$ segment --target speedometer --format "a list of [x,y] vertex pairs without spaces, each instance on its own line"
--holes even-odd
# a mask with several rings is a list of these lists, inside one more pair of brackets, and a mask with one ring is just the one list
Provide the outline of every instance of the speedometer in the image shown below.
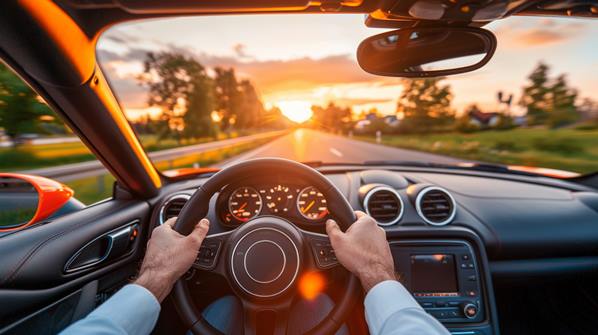
[[236,219],[240,221],[245,222],[253,218],[259,214],[262,208],[262,200],[260,195],[254,188],[248,187],[240,187],[233,192],[229,198],[228,205],[230,214]]
[[327,202],[322,193],[314,187],[310,186],[302,190],[299,194],[297,201],[297,208],[300,214],[307,219],[312,220],[319,220],[324,218],[328,213]]

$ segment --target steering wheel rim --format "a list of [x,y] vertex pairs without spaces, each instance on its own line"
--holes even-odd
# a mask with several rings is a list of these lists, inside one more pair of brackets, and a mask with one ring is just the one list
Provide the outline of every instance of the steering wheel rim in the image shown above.
[[[227,168],[215,174],[200,186],[182,209],[173,229],[184,235],[188,235],[193,229],[198,220],[206,216],[209,209],[210,198],[233,180],[238,179],[239,174],[248,175],[271,175],[283,171],[287,174],[305,181],[319,190],[328,201],[328,210],[333,214],[343,232],[356,220],[353,209],[339,190],[321,173],[303,164],[281,158],[262,158],[245,161]],[[177,310],[187,327],[195,334],[220,335],[219,331],[210,325],[202,316],[192,299],[186,283],[183,279],[179,279],[175,284],[173,291],[173,297]],[[309,334],[325,335],[334,333],[343,324],[357,299],[359,288],[359,282],[353,275],[349,274],[346,287],[338,302],[325,319],[309,331]]]

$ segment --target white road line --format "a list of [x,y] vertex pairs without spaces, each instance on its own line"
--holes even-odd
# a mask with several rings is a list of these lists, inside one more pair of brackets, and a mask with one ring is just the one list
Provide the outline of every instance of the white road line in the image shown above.
[[338,157],[342,157],[343,155],[340,151],[336,149],[331,147],[330,149],[329,149],[331,153]]

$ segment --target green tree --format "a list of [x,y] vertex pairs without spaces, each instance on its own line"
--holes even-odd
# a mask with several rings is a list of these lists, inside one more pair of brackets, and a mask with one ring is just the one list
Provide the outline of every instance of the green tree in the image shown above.
[[311,107],[313,114],[312,121],[319,127],[329,131],[334,131],[341,132],[349,130],[352,126],[352,110],[348,107],[342,107],[335,105],[332,101],[325,107],[315,105]]
[[215,75],[214,81],[215,83],[215,91],[216,109],[220,117],[220,128],[224,131],[230,131],[231,126],[235,124],[240,113],[242,97],[235,73],[233,68],[227,69],[217,67],[214,69]]
[[565,75],[560,75],[550,87],[549,102],[549,110],[548,125],[553,128],[562,126],[573,123],[579,119],[580,115],[575,105],[575,103],[577,96],[577,91],[569,87],[568,86]]
[[402,93],[397,104],[397,114],[403,117],[400,127],[401,131],[418,133],[438,130],[451,124],[454,120],[454,112],[451,108],[452,95],[451,90],[449,85],[441,85],[440,82],[445,78],[427,78],[419,79],[405,80]]
[[17,138],[24,133],[36,133],[44,130],[41,127],[43,121],[41,120],[43,116],[50,116],[50,119],[55,119],[54,114],[51,110],[32,89],[28,86],[6,66],[0,63],[0,127],[4,129],[5,134],[12,140],[15,146],[18,144]]
[[235,126],[240,129],[245,129],[254,128],[260,125],[263,120],[264,108],[262,103],[255,88],[249,80],[242,80],[239,84],[239,89],[241,96],[241,104],[239,109],[239,113],[236,117],[236,121]]
[[528,86],[524,87],[519,105],[527,109],[528,125],[536,125],[545,124],[548,119],[548,112],[550,88],[548,73],[549,73],[549,66],[541,61],[528,77],[530,82]]
[[157,54],[148,53],[144,65],[144,73],[138,78],[141,83],[149,88],[148,105],[161,107],[162,111],[159,119],[156,123],[159,129],[161,139],[172,135],[178,139],[181,135],[188,138],[215,135],[213,124],[210,116],[213,110],[213,91],[211,78],[206,74],[206,70],[200,63],[193,59],[177,53],[162,52]]

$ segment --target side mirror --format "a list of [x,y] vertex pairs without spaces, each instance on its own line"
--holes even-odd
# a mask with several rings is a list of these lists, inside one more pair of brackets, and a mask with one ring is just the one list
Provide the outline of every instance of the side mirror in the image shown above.
[[21,174],[5,173],[0,173],[0,233],[22,229],[39,222],[49,217],[65,205],[74,194],[73,190],[58,182],[42,177]]
[[420,28],[408,28],[392,31],[369,37],[360,43],[357,52],[357,60],[362,69],[370,73],[383,76],[404,77],[430,77],[443,76],[472,71],[481,67],[487,63],[493,55],[496,48],[496,38],[490,31],[478,28],[422,27]]

